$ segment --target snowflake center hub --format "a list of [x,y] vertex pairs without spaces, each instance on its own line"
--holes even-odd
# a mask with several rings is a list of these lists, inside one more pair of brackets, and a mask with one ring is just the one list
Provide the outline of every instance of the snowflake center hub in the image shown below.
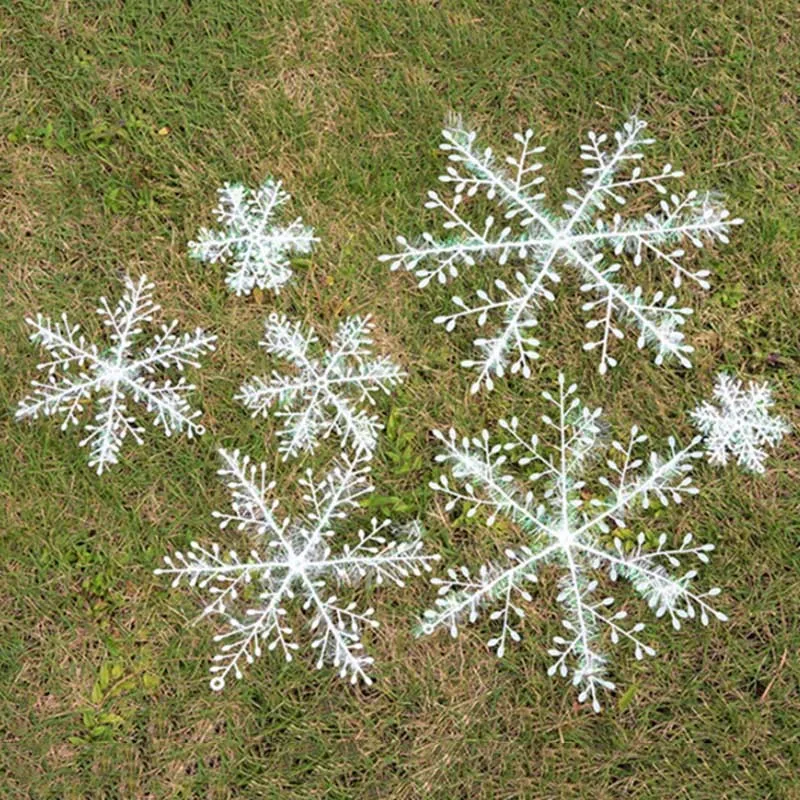
[[306,571],[307,564],[307,560],[302,552],[296,552],[291,549],[288,553],[286,561],[286,565],[289,575],[294,576],[302,574]]
[[120,362],[110,360],[101,362],[99,371],[101,379],[106,386],[112,386],[130,377],[133,377],[135,370],[129,362],[124,361]]
[[565,549],[569,548],[574,544],[575,538],[574,533],[565,525],[561,525],[555,532],[555,536],[556,540],[560,546]]
[[564,230],[558,230],[552,238],[552,248],[555,250],[561,250],[567,248],[569,245],[569,236]]

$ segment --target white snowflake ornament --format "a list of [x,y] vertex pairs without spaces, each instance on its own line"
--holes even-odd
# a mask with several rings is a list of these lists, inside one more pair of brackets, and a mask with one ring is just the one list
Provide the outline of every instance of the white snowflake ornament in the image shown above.
[[[647,259],[660,263],[672,273],[672,285],[678,289],[685,280],[709,289],[709,271],[692,267],[683,261],[687,247],[701,248],[704,241],[717,240],[727,244],[731,226],[740,225],[711,193],[691,191],[682,196],[668,192],[667,185],[684,174],[669,164],[652,173],[639,166],[643,148],[654,140],[645,137],[646,123],[633,116],[612,139],[590,131],[587,144],[581,145],[585,182],[579,190],[568,188],[562,215],[552,213],[543,203],[541,164],[536,158],[545,148],[532,145],[533,132],[514,135],[520,150],[499,165],[491,150],[476,147],[476,133],[457,126],[444,130],[442,147],[451,163],[439,180],[454,187],[454,196],[448,201],[435,191],[429,192],[426,207],[442,213],[445,236],[440,239],[426,232],[416,244],[398,236],[402,251],[380,257],[394,268],[414,272],[422,288],[434,280],[443,284],[482,261],[495,260],[502,273],[472,301],[452,297],[457,310],[434,318],[451,332],[460,320],[472,317],[482,329],[491,318],[497,320],[491,332],[474,341],[480,355],[461,364],[479,371],[471,390],[492,389],[495,379],[509,372],[530,376],[532,361],[538,358],[540,342],[534,335],[539,305],[554,300],[553,290],[565,269],[575,270],[583,282],[580,290],[590,296],[581,309],[591,313],[584,350],[598,350],[601,375],[618,362],[609,349],[613,340],[623,338],[624,325],[636,329],[638,347],[652,346],[657,365],[670,356],[688,368],[693,347],[685,343],[681,327],[692,309],[678,305],[677,296],[659,291],[650,296],[639,285],[629,288],[618,275],[624,255],[639,269]],[[626,196],[639,189],[652,189],[662,198],[649,212],[626,218],[609,210],[626,204]],[[495,204],[498,214],[474,222],[469,213],[470,199],[480,193]]]
[[790,425],[781,417],[770,413],[774,403],[769,383],[758,384],[751,382],[746,390],[741,381],[724,374],[719,374],[716,379],[713,394],[718,404],[707,401],[701,402],[690,415],[694,424],[703,436],[710,463],[725,466],[730,453],[745,470],[761,474],[765,472],[764,462],[767,456],[766,447],[774,448],[791,429]]
[[[485,430],[479,437],[458,440],[454,431],[447,435],[434,432],[445,448],[436,460],[450,465],[453,481],[444,475],[430,486],[445,497],[448,512],[463,502],[470,518],[480,509],[487,513],[489,526],[500,516],[517,529],[519,536],[513,547],[505,550],[505,561],[485,564],[474,572],[465,567],[449,570],[446,578],[433,580],[440,592],[434,608],[424,613],[419,632],[427,634],[444,627],[455,637],[462,622],[475,622],[484,606],[496,607],[489,618],[500,630],[487,644],[502,658],[508,643],[520,640],[519,623],[524,616],[523,603],[530,603],[543,566],[561,572],[557,602],[561,605],[563,633],[552,640],[550,674],[572,675],[572,682],[579,690],[579,702],[590,700],[595,711],[600,711],[599,690],[616,688],[607,675],[607,647],[625,641],[639,658],[655,653],[642,634],[644,623],[629,623],[627,610],[612,611],[614,599],[606,593],[620,579],[626,579],[657,617],[668,616],[677,631],[683,622],[698,617],[704,626],[711,616],[724,621],[725,615],[711,608],[708,600],[719,593],[718,588],[703,592],[694,589],[695,569],[684,569],[681,563],[693,559],[706,563],[713,544],[696,544],[688,533],[677,546],[669,545],[667,535],[640,534],[621,539],[637,505],[645,509],[654,501],[666,505],[698,492],[691,479],[691,462],[703,455],[697,449],[699,436],[682,449],[670,437],[668,454],[650,452],[646,459],[636,455],[648,438],[634,426],[626,443],[611,441],[612,458],[606,461],[608,472],[591,488],[581,476],[607,447],[600,420],[601,409],[589,410],[576,397],[576,385],[567,386],[560,374],[558,396],[542,393],[555,412],[541,418],[554,440],[550,449],[543,448],[538,437],[523,438],[517,420],[499,421],[505,437],[495,442]],[[543,485],[538,497],[517,476],[527,472],[530,483]]]
[[358,406],[365,402],[374,406],[374,395],[380,391],[389,394],[390,388],[405,378],[405,373],[386,356],[373,357],[370,351],[372,343],[370,332],[373,327],[369,317],[353,316],[345,319],[339,326],[329,349],[320,358],[312,354],[313,347],[318,341],[315,332],[274,313],[268,318],[262,346],[270,353],[289,362],[296,370],[288,375],[273,371],[271,377],[254,377],[245,383],[236,397],[256,416],[267,416],[273,407],[278,407],[275,416],[283,420],[283,427],[278,433],[283,460],[316,449],[320,440],[335,434],[340,440],[342,448],[350,447],[356,453],[371,454],[375,448],[379,431],[383,428],[376,415],[370,415]]
[[304,225],[300,217],[285,225],[275,220],[281,207],[289,201],[290,195],[281,188],[281,182],[268,178],[258,190],[250,190],[240,184],[226,184],[218,190],[219,202],[214,212],[223,230],[213,230],[205,227],[200,230],[197,240],[189,243],[189,253],[192,258],[206,263],[229,262],[230,266],[225,282],[236,295],[249,295],[254,288],[278,292],[291,278],[292,270],[289,258],[291,253],[308,254],[317,239],[313,235],[313,229]]
[[144,431],[128,406],[129,401],[142,405],[153,417],[154,426],[162,428],[167,436],[185,431],[190,438],[205,431],[197,421],[201,412],[190,407],[186,397],[195,387],[182,376],[177,381],[162,374],[171,367],[182,373],[186,366],[198,367],[200,355],[214,350],[215,337],[198,328],[191,334],[177,334],[177,321],[163,325],[150,344],[137,351],[133,348],[143,329],[142,324],[151,322],[159,308],[152,300],[153,285],[142,275],[137,282],[126,276],[122,297],[114,308],[102,296],[97,312],[110,332],[110,346],[102,350],[95,344],[89,344],[77,325],[72,325],[65,314],[56,323],[40,314],[26,322],[34,329],[29,338],[49,353],[51,359],[38,365],[49,374],[46,382],[33,381],[34,392],[22,400],[16,412],[16,419],[36,419],[40,416],[64,415],[61,431],[80,424],[80,414],[93,397],[97,396],[97,409],[93,421],[84,425],[87,435],[79,444],[90,448],[89,466],[96,467],[98,476],[110,465],[117,463],[122,444],[128,435],[141,445]]
[[309,469],[300,481],[307,512],[295,518],[274,516],[280,501],[271,498],[275,483],[267,480],[267,464],[252,465],[246,455],[219,450],[223,465],[219,472],[232,493],[232,512],[213,512],[223,530],[231,524],[247,534],[253,547],[248,553],[226,552],[217,544],[206,547],[193,542],[187,552],[164,558],[167,567],[155,570],[156,575],[171,575],[173,588],[183,583],[203,591],[208,599],[201,616],[215,615],[223,620],[228,630],[214,637],[221,645],[212,667],[211,689],[222,690],[230,673],[241,679],[243,663],[251,664],[264,650],[280,652],[288,662],[299,647],[289,623],[287,608],[291,603],[307,614],[318,669],[329,663],[352,682],[372,683],[367,671],[374,659],[364,654],[360,631],[377,625],[371,608],[361,611],[356,603],[339,597],[341,590],[369,581],[403,586],[406,578],[429,570],[439,556],[422,554],[419,525],[400,527],[387,520],[371,519],[368,529],[358,531],[356,544],[331,547],[337,528],[372,488],[368,481],[369,468],[363,457],[343,458],[321,481],[315,481]]

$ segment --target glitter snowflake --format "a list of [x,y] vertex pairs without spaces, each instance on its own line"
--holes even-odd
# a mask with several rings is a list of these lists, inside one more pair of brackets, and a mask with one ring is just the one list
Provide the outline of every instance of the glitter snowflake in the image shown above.
[[737,463],[745,469],[757,473],[765,473],[766,447],[776,447],[784,436],[792,429],[784,419],[769,413],[774,404],[771,389],[767,383],[758,384],[751,382],[746,390],[741,381],[724,374],[718,374],[713,394],[719,405],[704,400],[690,415],[696,427],[703,434],[710,463],[723,465],[727,463],[729,453],[736,457]]
[[40,314],[26,321],[33,329],[30,339],[49,353],[52,358],[38,366],[49,374],[47,382],[33,381],[34,392],[22,400],[16,413],[17,419],[63,415],[62,431],[79,424],[79,416],[92,397],[97,395],[97,411],[92,422],[85,425],[87,435],[79,444],[90,448],[89,466],[96,467],[99,476],[109,465],[117,463],[122,443],[128,435],[141,445],[144,431],[128,407],[128,400],[141,404],[168,436],[185,431],[190,438],[203,433],[205,428],[196,421],[201,412],[190,407],[186,397],[195,387],[182,376],[176,382],[160,373],[172,367],[182,372],[186,366],[199,366],[200,355],[213,350],[216,337],[198,329],[192,334],[177,334],[177,321],[163,326],[150,345],[135,354],[134,345],[145,323],[151,322],[159,307],[152,300],[153,285],[143,276],[136,282],[126,276],[122,297],[113,309],[104,296],[97,311],[110,333],[110,346],[103,350],[87,342],[78,325],[72,325],[65,314],[56,323]]
[[288,224],[280,224],[275,218],[281,206],[288,202],[290,195],[281,188],[281,183],[268,178],[258,190],[250,190],[239,184],[225,184],[219,191],[219,203],[214,213],[224,230],[200,229],[197,240],[189,243],[189,254],[195,259],[212,264],[230,261],[231,267],[226,277],[226,284],[237,295],[248,295],[256,288],[278,292],[291,278],[292,270],[289,260],[290,253],[305,254],[310,252],[315,239],[312,229],[304,225],[300,216]]
[[371,453],[375,448],[378,432],[383,428],[376,415],[369,415],[357,406],[361,402],[375,403],[374,395],[380,390],[387,394],[406,375],[387,356],[373,358],[370,353],[372,324],[369,317],[350,316],[340,324],[329,349],[319,358],[309,352],[318,340],[314,332],[273,313],[267,320],[265,336],[261,343],[268,352],[291,363],[295,368],[294,374],[286,375],[273,371],[271,377],[256,377],[243,384],[237,398],[255,415],[267,416],[273,405],[279,408],[274,414],[285,421],[279,435],[284,460],[317,447],[319,440],[335,434],[340,438],[342,447],[350,447],[356,452]]
[[[613,138],[589,132],[588,143],[581,145],[585,182],[580,191],[569,187],[562,215],[555,215],[543,203],[541,164],[535,159],[545,148],[532,145],[532,131],[514,135],[520,150],[499,166],[491,150],[476,147],[476,134],[457,125],[444,130],[442,147],[451,163],[439,180],[454,187],[453,199],[447,201],[436,191],[429,192],[426,207],[442,213],[446,235],[441,240],[426,232],[416,244],[398,236],[401,252],[380,257],[394,268],[415,272],[422,288],[434,280],[443,284],[459,275],[459,270],[492,258],[502,268],[510,261],[518,265],[493,281],[493,290],[480,290],[472,304],[457,296],[452,298],[457,310],[433,320],[451,332],[460,320],[472,317],[482,329],[491,316],[499,319],[495,332],[474,340],[481,356],[463,361],[461,365],[479,370],[471,391],[493,387],[495,378],[508,372],[530,376],[532,360],[538,358],[540,342],[533,334],[541,301],[553,301],[553,285],[560,282],[562,269],[573,268],[583,281],[581,291],[590,296],[581,308],[594,316],[585,326],[592,332],[583,349],[599,351],[600,374],[618,363],[610,351],[611,341],[623,338],[622,322],[638,330],[638,347],[653,346],[657,365],[670,355],[687,368],[692,347],[685,343],[681,327],[692,309],[677,305],[677,296],[658,291],[649,297],[639,285],[630,290],[619,277],[619,258],[627,254],[638,269],[649,259],[660,263],[672,272],[672,285],[678,289],[685,279],[707,290],[709,270],[693,268],[684,261],[686,246],[702,247],[705,239],[727,243],[730,228],[743,220],[732,219],[713,194],[690,191],[682,197],[668,192],[666,185],[684,174],[668,164],[653,174],[639,166],[643,148],[654,140],[645,137],[646,123],[633,116]],[[663,198],[651,211],[625,220],[619,212],[606,219],[609,207],[625,205],[627,193],[641,189],[653,190]],[[499,225],[493,215],[474,223],[466,212],[473,197],[481,192],[496,205],[504,221]]]
[[166,567],[154,572],[173,576],[172,587],[185,583],[203,590],[209,599],[201,616],[216,615],[226,623],[228,629],[214,638],[221,643],[220,652],[213,659],[211,689],[222,690],[230,673],[241,679],[243,662],[249,664],[265,650],[279,650],[288,662],[299,647],[287,619],[286,606],[293,602],[310,616],[311,648],[317,652],[317,669],[329,662],[353,682],[372,683],[367,670],[374,660],[362,652],[361,629],[377,626],[371,607],[361,612],[355,602],[340,599],[340,590],[370,580],[376,584],[391,583],[402,586],[409,575],[420,576],[439,557],[423,555],[418,525],[398,527],[389,520],[371,519],[369,529],[358,531],[356,543],[334,552],[330,543],[337,534],[334,530],[372,489],[367,478],[369,469],[363,457],[345,457],[318,483],[308,469],[300,483],[308,511],[295,519],[275,517],[278,501],[270,497],[276,483],[267,481],[267,465],[251,465],[247,456],[219,450],[223,465],[219,471],[232,493],[232,513],[213,512],[223,529],[232,524],[248,535],[253,549],[241,557],[235,550],[224,553],[219,545],[203,546],[193,542],[187,552],[165,558]]
[[[557,601],[563,610],[563,635],[555,636],[549,654],[554,659],[548,673],[567,676],[570,670],[581,702],[590,699],[595,712],[600,709],[598,690],[615,688],[607,673],[606,640],[613,645],[623,641],[631,645],[637,658],[655,653],[642,636],[644,623],[628,624],[626,610],[611,611],[614,600],[600,588],[601,580],[608,588],[622,578],[628,581],[657,617],[669,616],[675,629],[698,616],[704,626],[712,616],[725,621],[725,615],[711,608],[707,599],[718,595],[719,589],[700,592],[694,588],[695,569],[682,570],[682,562],[695,558],[704,563],[713,544],[695,544],[690,533],[676,546],[667,545],[668,536],[628,532],[634,507],[648,508],[653,499],[665,505],[698,492],[690,477],[692,460],[703,456],[697,449],[699,437],[680,450],[671,437],[666,457],[652,451],[645,460],[636,453],[648,438],[633,426],[627,443],[611,442],[615,457],[607,461],[608,476],[599,477],[596,492],[580,477],[606,447],[599,409],[589,410],[575,397],[576,385],[566,386],[561,375],[558,396],[542,395],[556,412],[541,419],[554,438],[552,451],[542,447],[537,436],[525,440],[516,419],[499,422],[504,434],[503,441],[493,441],[485,430],[480,437],[458,440],[454,431],[448,436],[435,433],[446,449],[436,460],[451,465],[455,487],[445,475],[430,486],[447,498],[446,511],[465,503],[468,517],[483,509],[490,525],[500,516],[519,531],[518,544],[505,551],[506,561],[482,565],[475,573],[465,568],[449,570],[446,578],[432,581],[440,588],[435,607],[424,614],[420,631],[425,634],[444,627],[455,636],[462,621],[475,622],[483,606],[499,606],[489,617],[501,630],[487,642],[502,657],[508,642],[520,640],[518,625],[524,614],[521,601],[527,602],[545,564],[561,573]],[[530,471],[529,480],[544,487],[538,500],[511,470]]]

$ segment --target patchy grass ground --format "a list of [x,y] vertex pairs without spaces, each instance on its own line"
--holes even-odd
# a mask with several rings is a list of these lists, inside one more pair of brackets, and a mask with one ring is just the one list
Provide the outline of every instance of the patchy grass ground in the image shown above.
[[[269,365],[256,346],[265,314],[275,308],[314,322],[325,337],[348,312],[373,311],[382,345],[404,362],[411,378],[380,410],[394,421],[375,464],[380,493],[403,519],[420,510],[432,542],[451,562],[496,556],[503,539],[475,521],[450,524],[424,487],[434,473],[428,430],[435,425],[474,430],[511,412],[536,418],[539,393],[563,367],[619,427],[641,420],[654,439],[690,435],[685,414],[722,366],[774,382],[783,412],[800,424],[800,267],[798,9],[788,0],[577,4],[572,2],[253,2],[221,0],[52,3],[21,0],[0,9],[1,230],[0,383],[0,560],[0,796],[12,798],[492,798],[800,798],[799,461],[796,439],[780,449],[763,480],[701,466],[702,496],[658,521],[672,531],[691,529],[721,546],[703,580],[722,586],[730,624],[672,634],[664,625],[648,628],[659,655],[643,664],[619,658],[614,672],[624,690],[600,717],[577,705],[571,688],[546,677],[545,642],[558,627],[552,604],[532,607],[522,642],[499,664],[483,647],[488,622],[458,638],[413,639],[410,623],[434,594],[422,584],[376,598],[383,627],[370,643],[379,663],[374,687],[354,690],[303,659],[287,668],[266,656],[219,697],[206,688],[211,630],[183,626],[196,607],[151,575],[163,552],[214,533],[209,511],[227,500],[215,477],[215,446],[239,446],[273,463],[290,505],[299,464],[279,471],[272,423],[253,423],[231,397],[244,376]],[[467,401],[470,376],[456,366],[471,350],[469,326],[452,338],[429,322],[450,297],[448,289],[420,292],[409,275],[390,274],[375,260],[398,232],[417,232],[428,222],[420,202],[440,171],[437,135],[447,111],[461,111],[497,145],[530,122],[548,143],[550,196],[577,178],[577,145],[587,128],[611,129],[637,108],[660,140],[654,151],[684,168],[693,185],[722,188],[734,213],[747,219],[731,247],[705,254],[717,280],[687,331],[698,352],[694,371],[655,367],[627,342],[618,369],[603,382],[580,347],[582,328],[570,283],[541,317],[546,343],[541,369],[528,383],[512,379],[489,396]],[[220,333],[220,348],[196,379],[209,431],[199,443],[151,437],[100,480],[85,466],[85,453],[51,421],[19,426],[11,417],[39,358],[27,342],[23,317],[38,310],[89,319],[98,294],[113,293],[124,270],[154,278],[165,313]],[[269,173],[283,179],[323,242],[281,298],[238,299],[225,292],[222,268],[200,268],[186,259],[186,242],[209,217],[215,188],[227,178],[256,182]]]

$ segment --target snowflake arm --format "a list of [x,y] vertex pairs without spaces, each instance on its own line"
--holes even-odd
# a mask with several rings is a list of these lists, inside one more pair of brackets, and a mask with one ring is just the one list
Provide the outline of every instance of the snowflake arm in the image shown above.
[[267,351],[290,362],[295,368],[295,373],[286,375],[273,371],[271,377],[255,377],[244,383],[236,397],[256,416],[267,416],[273,407],[277,407],[276,416],[284,421],[279,435],[284,460],[315,449],[321,439],[337,435],[342,445],[358,452],[373,452],[381,426],[376,416],[367,414],[359,405],[365,402],[374,406],[377,392],[389,394],[391,387],[400,382],[406,374],[387,357],[373,358],[370,353],[372,324],[368,317],[349,317],[341,323],[328,351],[319,359],[308,352],[317,339],[312,331],[304,331],[300,325],[277,315],[271,315],[267,321],[265,336],[261,343]]
[[214,213],[223,230],[200,229],[197,240],[189,243],[189,253],[195,259],[206,263],[231,262],[225,284],[238,295],[249,295],[255,287],[278,292],[292,277],[289,253],[308,254],[316,240],[311,228],[304,225],[300,217],[285,226],[275,220],[281,207],[290,199],[288,193],[281,189],[281,183],[269,178],[258,190],[249,190],[240,184],[226,184],[219,191],[219,203]]
[[290,662],[299,646],[291,637],[293,630],[282,621],[287,612],[279,605],[287,592],[288,578],[283,580],[274,592],[265,592],[259,595],[259,600],[266,601],[263,608],[247,608],[243,620],[233,615],[224,615],[228,630],[214,637],[214,641],[221,644],[218,652],[214,657],[210,671],[214,676],[210,682],[210,688],[215,691],[220,691],[224,688],[228,674],[232,672],[239,681],[244,676],[240,664],[242,660],[250,666],[263,652],[262,644],[266,643],[267,650],[271,652],[280,647],[286,661]]
[[[693,588],[696,570],[675,573],[687,559],[706,563],[713,544],[695,544],[690,534],[676,547],[669,547],[664,534],[653,548],[643,533],[630,550],[613,531],[624,527],[637,506],[646,509],[654,499],[662,504],[677,503],[698,492],[691,480],[691,463],[702,455],[697,449],[699,437],[682,449],[670,438],[667,456],[653,451],[645,459],[637,454],[647,439],[634,425],[627,443],[610,442],[614,456],[604,462],[608,473],[596,479],[601,491],[588,494],[588,483],[581,477],[604,447],[599,409],[587,409],[576,396],[576,385],[567,386],[561,374],[558,395],[542,394],[555,411],[541,417],[552,443],[548,453],[537,436],[523,438],[516,419],[500,422],[503,440],[493,440],[488,433],[458,441],[455,433],[436,436],[445,448],[437,461],[449,464],[455,487],[444,474],[430,487],[446,497],[446,512],[461,503],[468,507],[468,518],[483,508],[491,525],[499,515],[516,525],[522,540],[506,551],[507,564],[489,563],[474,576],[467,568],[449,571],[447,579],[433,579],[440,591],[434,608],[424,613],[419,632],[427,633],[444,626],[455,636],[461,623],[477,621],[481,608],[495,606],[489,619],[500,626],[499,635],[492,636],[489,646],[503,656],[508,642],[520,638],[513,621],[525,615],[521,604],[532,600],[531,587],[544,567],[561,572],[557,601],[563,610],[562,625],[566,634],[554,638],[550,674],[568,675],[570,670],[581,702],[588,700],[597,711],[601,691],[615,688],[607,674],[608,660],[604,644],[630,643],[637,658],[654,653],[641,637],[642,623],[627,624],[625,611],[612,612],[613,598],[596,596],[601,577],[613,584],[623,577],[659,618],[668,614],[676,630],[682,621],[697,618],[705,625],[712,616],[724,621],[725,615],[713,609],[708,601],[719,593],[718,588],[702,593]],[[541,487],[539,499],[522,486],[515,472],[531,470],[527,478]]]
[[123,359],[129,356],[131,345],[142,329],[141,325],[152,321],[155,313],[161,309],[152,300],[153,285],[143,274],[136,283],[126,276],[124,291],[116,306],[112,309],[106,297],[100,297],[100,306],[97,311],[105,326],[111,330],[109,337],[114,344],[114,352],[118,359]]
[[21,401],[16,413],[18,419],[63,415],[62,431],[79,424],[82,412],[97,395],[97,408],[93,421],[84,426],[87,434],[79,443],[89,448],[89,463],[100,474],[110,465],[117,463],[124,440],[129,436],[138,444],[142,444],[144,431],[128,407],[128,400],[140,404],[153,416],[154,426],[163,428],[167,436],[185,431],[189,437],[202,434],[205,429],[196,421],[201,413],[190,407],[185,396],[195,388],[182,377],[175,382],[161,374],[170,367],[182,371],[187,366],[198,366],[201,355],[214,349],[215,336],[206,334],[200,329],[181,337],[176,332],[176,322],[163,326],[161,334],[139,354],[135,350],[136,341],[159,308],[152,300],[153,285],[143,275],[137,282],[127,278],[121,300],[113,307],[101,296],[98,312],[109,332],[110,347],[102,352],[78,333],[80,326],[70,324],[65,315],[55,324],[41,315],[28,321],[34,330],[30,338],[50,354],[51,359],[38,367],[48,372],[48,382],[33,381],[34,392]]
[[165,368],[174,367],[181,371],[187,366],[200,367],[200,356],[211,349],[217,337],[205,333],[198,327],[193,334],[186,333],[181,336],[175,333],[178,323],[174,320],[168,325],[163,325],[160,334],[155,338],[154,343],[145,349],[144,356],[139,363],[140,367],[152,373],[157,368]]
[[372,618],[374,611],[371,607],[362,613],[357,613],[355,602],[342,607],[337,596],[322,597],[318,590],[324,587],[324,583],[306,582],[308,597],[303,610],[314,608],[315,613],[311,623],[311,631],[318,635],[311,643],[311,648],[318,651],[316,666],[320,670],[327,661],[338,669],[340,677],[344,679],[349,676],[351,684],[355,684],[360,680],[370,686],[373,680],[366,672],[374,662],[374,658],[363,653],[363,645],[361,641],[361,630],[365,627],[376,627],[377,623]]
[[274,538],[267,541],[271,547],[277,544],[285,545],[283,525],[279,524],[273,513],[279,505],[279,500],[269,500],[269,495],[275,487],[275,481],[267,481],[267,466],[265,462],[257,466],[251,463],[249,455],[242,455],[237,449],[232,452],[222,449],[218,451],[222,466],[217,473],[224,481],[231,494],[232,513],[213,511],[212,516],[220,520],[219,528],[223,530],[233,522],[240,531],[247,531],[250,535],[261,537],[268,533]]
[[391,531],[392,526],[391,521],[372,518],[370,522],[371,528],[367,533],[362,528],[358,533],[359,541],[355,546],[345,545],[341,557],[328,557],[319,563],[333,569],[341,582],[345,584],[356,583],[367,578],[372,579],[378,585],[388,582],[402,588],[410,575],[418,577],[422,574],[419,564],[419,560],[423,547],[421,536],[422,532],[420,525],[415,522],[400,531],[401,538],[390,540],[386,539],[386,533]]
[[718,404],[706,401],[698,405],[690,415],[695,426],[704,437],[706,451],[712,464],[726,465],[729,454],[736,457],[737,463],[745,469],[758,474],[764,474],[768,447],[773,448],[779,444],[783,436],[791,432],[791,427],[786,420],[770,412],[774,405],[771,389],[767,383],[757,384],[752,381],[746,390],[741,381],[721,373],[716,378],[713,395]]
[[491,621],[502,620],[502,628],[499,636],[491,638],[486,644],[497,651],[498,658],[504,655],[507,637],[519,642],[519,634],[513,627],[514,618],[524,618],[524,610],[515,602],[517,594],[521,600],[530,602],[533,598],[526,587],[526,583],[537,583],[536,564],[541,561],[545,563],[556,554],[556,545],[550,545],[534,553],[529,547],[521,546],[518,551],[507,549],[506,556],[512,564],[506,567],[493,563],[482,564],[475,577],[466,566],[447,570],[447,579],[433,578],[432,583],[439,588],[435,608],[425,611],[418,632],[429,634],[442,627],[448,630],[453,639],[458,635],[458,626],[465,620],[471,624],[478,620],[480,609],[492,603],[500,602],[504,605],[501,611],[491,613]]
[[[582,309],[595,314],[586,327],[600,336],[589,336],[584,349],[598,352],[601,375],[618,363],[610,351],[613,341],[624,338],[625,326],[638,331],[636,345],[653,347],[657,365],[671,357],[687,368],[692,350],[680,329],[692,309],[677,305],[677,296],[658,291],[648,298],[640,285],[630,289],[616,277],[622,265],[617,261],[602,263],[608,252],[617,259],[627,255],[638,269],[646,258],[661,262],[672,272],[671,284],[678,289],[685,279],[709,289],[709,271],[688,266],[683,260],[688,246],[702,248],[706,240],[727,243],[731,227],[739,224],[711,193],[688,192],[684,197],[669,192],[666,185],[684,174],[667,163],[659,172],[645,172],[638,163],[643,157],[642,149],[654,140],[643,137],[646,123],[633,117],[614,135],[614,146],[606,147],[608,137],[591,133],[581,152],[586,180],[583,190],[568,189],[562,217],[549,212],[542,202],[540,164],[529,159],[544,148],[530,148],[532,132],[514,135],[522,150],[499,165],[491,150],[476,147],[476,134],[460,127],[444,130],[442,147],[451,163],[439,180],[452,186],[455,196],[449,201],[430,191],[425,207],[442,215],[447,238],[439,239],[427,232],[417,244],[399,236],[400,252],[380,257],[392,267],[414,272],[423,288],[434,279],[441,284],[458,277],[459,269],[491,258],[501,269],[513,258],[515,285],[502,278],[493,278],[495,296],[482,289],[473,305],[456,296],[452,299],[458,310],[435,318],[451,332],[458,322],[473,318],[482,329],[491,317],[496,333],[474,340],[481,357],[463,360],[463,366],[480,370],[471,390],[492,389],[496,378],[511,372],[529,376],[541,342],[531,336],[541,302],[555,299],[551,287],[559,282],[562,268],[575,270],[583,280],[581,290],[592,295]],[[622,206],[631,190],[651,189],[661,197],[655,209],[631,220],[616,212],[610,222],[602,216],[610,204]],[[467,200],[480,192],[497,205],[505,224],[500,230],[492,214],[479,225],[469,220]]]
[[369,580],[403,586],[407,577],[428,572],[439,556],[423,554],[419,527],[398,528],[388,520],[372,519],[368,531],[359,531],[357,544],[333,551],[336,528],[371,490],[367,460],[364,454],[351,458],[346,455],[319,482],[308,470],[300,483],[307,512],[294,519],[277,519],[278,501],[271,498],[276,483],[267,479],[267,464],[254,465],[238,452],[220,451],[222,466],[219,472],[232,495],[232,512],[213,512],[223,530],[232,524],[247,536],[253,547],[244,558],[235,551],[223,552],[219,543],[207,547],[192,542],[188,551],[165,557],[165,566],[154,571],[171,577],[174,589],[182,585],[202,591],[207,598],[200,617],[213,616],[221,619],[225,630],[214,638],[221,645],[212,665],[211,689],[222,690],[230,674],[241,679],[245,664],[250,664],[265,651],[279,650],[289,662],[300,646],[288,621],[290,603],[306,612],[318,669],[329,662],[352,681],[372,682],[367,670],[374,660],[363,652],[362,629],[377,627],[373,609],[359,610],[356,603],[340,600],[338,592]]
[[325,537],[333,535],[333,525],[335,521],[346,519],[349,512],[357,508],[362,499],[373,491],[368,478],[370,470],[363,457],[358,456],[352,457],[342,452],[340,459],[319,482],[315,482],[312,471],[308,468],[299,483],[304,492],[303,499],[309,508],[309,519],[314,525],[307,530],[314,540],[311,544],[315,546]]

